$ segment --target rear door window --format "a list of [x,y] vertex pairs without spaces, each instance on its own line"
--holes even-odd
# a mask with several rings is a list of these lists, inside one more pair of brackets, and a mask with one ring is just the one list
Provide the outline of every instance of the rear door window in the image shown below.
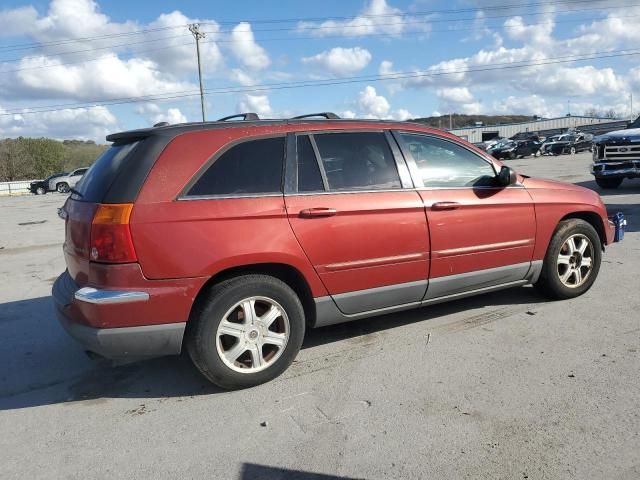
[[216,196],[265,194],[282,193],[282,175],[284,159],[284,137],[278,137],[246,141],[233,146],[215,160],[188,191],[187,196]]
[[315,140],[327,180],[329,190],[333,191],[348,190],[370,190],[401,189],[401,183],[394,157],[384,134],[379,132],[360,132],[358,133],[335,133],[319,134],[312,136]]

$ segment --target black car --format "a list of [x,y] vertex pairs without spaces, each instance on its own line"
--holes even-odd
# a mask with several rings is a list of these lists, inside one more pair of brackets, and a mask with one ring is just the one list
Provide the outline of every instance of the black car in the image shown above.
[[530,139],[519,141],[509,140],[499,143],[487,150],[491,155],[498,159],[513,159],[533,155],[538,156],[540,153],[540,142],[535,140]]
[[591,151],[593,144],[593,135],[589,134],[577,134],[565,136],[562,140],[549,143],[550,144],[545,145],[545,153],[554,155],[567,154],[574,154],[583,151]]
[[63,173],[58,173],[51,176],[43,180],[38,180],[30,183],[29,189],[31,193],[39,195],[43,195],[50,191],[50,181],[55,178],[62,176],[67,175],[66,173],[62,172]]

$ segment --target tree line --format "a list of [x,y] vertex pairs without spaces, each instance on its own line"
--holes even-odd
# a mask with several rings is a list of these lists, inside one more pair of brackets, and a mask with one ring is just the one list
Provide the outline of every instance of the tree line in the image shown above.
[[38,179],[43,179],[55,173],[67,172],[79,167],[88,166],[109,146],[99,145],[90,140],[66,140],[62,141],[46,138],[32,138],[18,137],[18,138],[0,140],[0,181],[14,181]]

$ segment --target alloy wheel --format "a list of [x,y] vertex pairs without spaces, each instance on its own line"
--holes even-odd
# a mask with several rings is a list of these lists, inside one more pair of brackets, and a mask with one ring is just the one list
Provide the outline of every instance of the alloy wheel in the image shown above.
[[283,307],[274,300],[266,297],[255,296],[247,298],[237,303],[227,311],[217,329],[216,340],[217,351],[220,358],[228,367],[237,372],[244,373],[255,373],[269,367],[279,359],[286,347],[290,334],[290,326],[289,319]]
[[566,286],[570,288],[576,288],[584,284],[589,277],[593,269],[593,257],[594,253],[592,241],[586,236],[582,234],[575,234],[566,239],[561,248],[557,261],[557,271],[560,281]]

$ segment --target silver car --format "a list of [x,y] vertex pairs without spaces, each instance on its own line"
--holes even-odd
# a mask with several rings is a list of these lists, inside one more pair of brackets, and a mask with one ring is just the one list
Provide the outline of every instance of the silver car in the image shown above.
[[49,182],[49,191],[57,191],[61,193],[68,193],[70,189],[76,186],[76,185],[89,168],[83,167],[74,170],[68,174],[52,178]]

